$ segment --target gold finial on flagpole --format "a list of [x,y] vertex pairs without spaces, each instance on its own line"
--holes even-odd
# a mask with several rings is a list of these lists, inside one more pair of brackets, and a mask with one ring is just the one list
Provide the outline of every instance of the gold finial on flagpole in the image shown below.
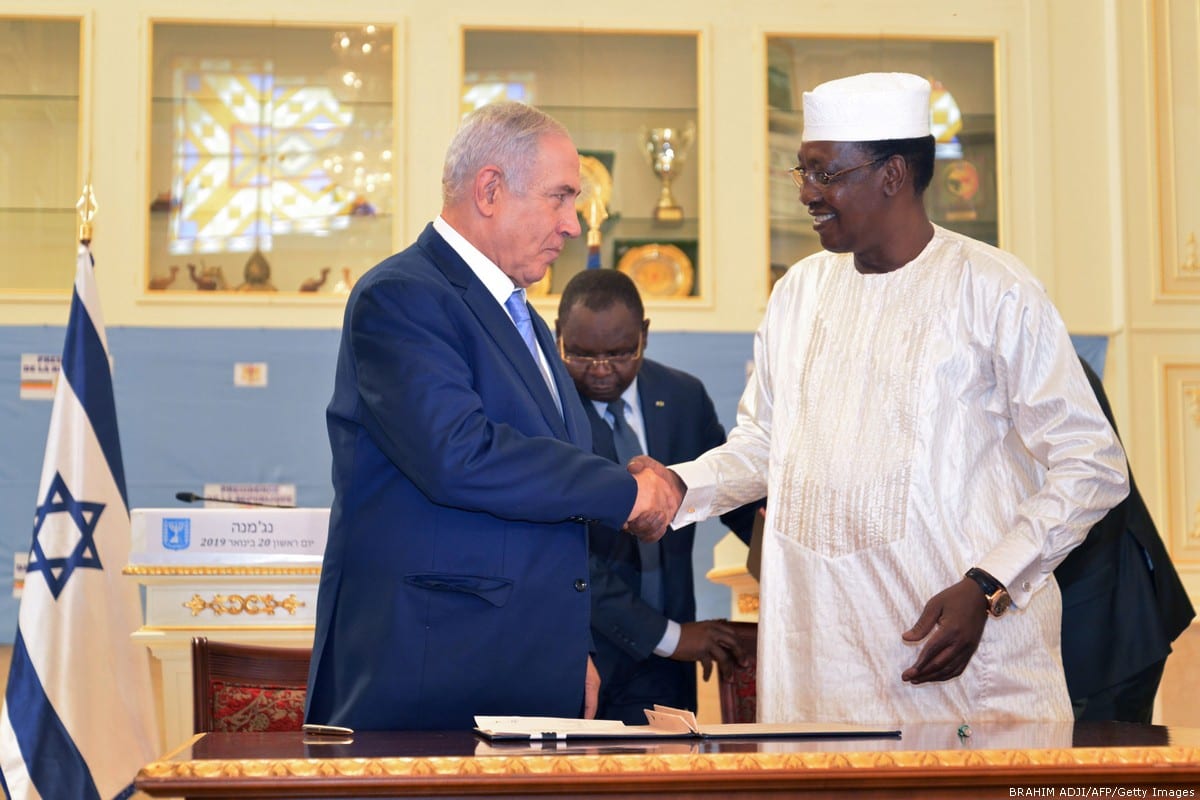
[[79,228],[79,241],[85,245],[90,245],[93,231],[92,221],[98,208],[90,181],[84,184],[81,195],[76,204],[76,208],[81,220]]

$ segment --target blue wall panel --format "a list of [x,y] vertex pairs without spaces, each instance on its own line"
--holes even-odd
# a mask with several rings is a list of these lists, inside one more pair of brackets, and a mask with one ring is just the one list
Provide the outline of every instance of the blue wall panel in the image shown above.
[[[331,394],[339,332],[327,330],[279,330],[108,328],[109,344],[114,363],[114,388],[130,502],[133,507],[174,506],[176,491],[201,491],[205,483],[295,483],[300,506],[327,506],[332,499],[324,410]],[[0,642],[10,643],[15,635],[17,604],[10,591],[13,553],[27,551],[52,403],[48,400],[22,400],[19,396],[21,354],[61,354],[65,332],[62,327],[4,327],[0,342],[0,432],[4,445],[0,461]],[[727,427],[732,423],[751,348],[751,334],[652,334],[647,355],[697,374],[705,382]],[[234,387],[234,362],[266,362],[269,382],[266,388]],[[696,550],[697,571],[700,576],[711,567],[712,544],[725,532],[716,522],[702,526]],[[699,582],[701,613],[706,616],[727,615],[729,599],[725,589]]]
[[[278,330],[109,328],[108,335],[114,362],[114,387],[130,501],[133,507],[173,506],[176,491],[201,491],[206,483],[295,483],[300,506],[327,507],[332,499],[324,410],[331,393],[339,332],[327,330]],[[10,643],[15,635],[17,604],[10,590],[13,553],[27,551],[52,402],[19,399],[21,354],[60,354],[65,332],[61,327],[5,327],[0,341],[0,486],[0,642]],[[752,349],[753,334],[656,333],[651,329],[647,356],[697,375],[705,384],[728,431],[733,424]],[[717,520],[699,525],[694,555],[699,619],[728,616],[729,591],[702,579],[712,565],[712,547],[726,532]],[[234,362],[266,362],[269,382],[266,388],[234,387]],[[1076,348],[1101,373],[1107,344],[1104,337],[1073,337]]]

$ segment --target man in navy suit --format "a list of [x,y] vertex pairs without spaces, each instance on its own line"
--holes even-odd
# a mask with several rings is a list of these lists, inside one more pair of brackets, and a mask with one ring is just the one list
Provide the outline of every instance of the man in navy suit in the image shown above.
[[[1130,472],[1130,494],[1091,528],[1086,539],[1053,571],[1062,595],[1061,642],[1065,676],[1076,719],[1148,723],[1152,720],[1154,701],[1172,643],[1196,616],[1186,591]],[[1100,378],[1081,358],[1081,364],[1105,417],[1116,432],[1115,418]]]
[[586,525],[592,519],[617,529],[632,521],[649,538],[663,535],[667,520],[652,510],[670,504],[671,490],[592,453],[589,425],[544,322],[526,303],[523,289],[540,280],[567,240],[580,232],[573,201],[580,190],[578,153],[564,127],[539,111],[514,102],[482,108],[467,118],[449,146],[443,171],[443,212],[408,249],[387,259],[359,279],[347,302],[333,396],[327,411],[335,493],[320,584],[306,720],[361,729],[459,729],[473,727],[473,715],[594,715],[599,680],[592,661]]
[[[596,664],[601,677],[599,717],[638,725],[646,722],[644,711],[656,703],[695,710],[697,702],[695,662],[700,661],[707,681],[714,660],[728,670],[746,658],[729,623],[723,620],[696,621],[692,557],[695,525],[672,531],[659,542],[642,543],[604,523],[591,526],[592,629],[596,647]],[[590,270],[576,274],[562,291],[556,328],[560,351],[591,424],[594,452],[621,463],[641,451],[665,463],[692,459],[726,440],[711,400],[699,379],[643,357],[649,325],[637,287],[627,275],[613,270]],[[722,515],[722,521],[749,542],[757,503]]]

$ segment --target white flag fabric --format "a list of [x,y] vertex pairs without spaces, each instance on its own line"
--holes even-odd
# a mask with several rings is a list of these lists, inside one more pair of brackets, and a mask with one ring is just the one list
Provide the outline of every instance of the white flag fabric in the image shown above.
[[131,529],[107,344],[89,250],[80,245],[60,377],[57,383],[33,524],[33,535],[10,671],[0,718],[0,777],[13,800],[100,800],[129,797],[136,772],[157,755],[158,735],[152,696],[149,657],[145,647],[130,641],[142,618],[137,582],[121,573],[130,552]]

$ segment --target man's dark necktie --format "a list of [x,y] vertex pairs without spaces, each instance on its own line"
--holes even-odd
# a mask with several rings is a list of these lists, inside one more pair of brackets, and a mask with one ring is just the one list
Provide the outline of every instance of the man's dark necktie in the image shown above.
[[[663,610],[663,585],[660,542],[644,542],[639,539],[638,544],[641,566],[641,579],[640,596],[643,601],[658,610]],[[618,460],[625,465],[633,458],[643,453],[636,434],[625,419],[625,401],[621,398],[608,403],[607,410],[612,417],[613,439]]]

